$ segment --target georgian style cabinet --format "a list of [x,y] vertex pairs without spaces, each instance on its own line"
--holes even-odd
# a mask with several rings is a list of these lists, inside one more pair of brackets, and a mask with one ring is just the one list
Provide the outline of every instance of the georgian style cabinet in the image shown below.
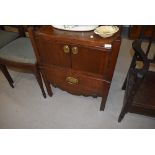
[[109,90],[115,66],[121,42],[120,37],[120,31],[113,36],[105,39],[98,36],[93,31],[85,32],[79,32],[65,31],[56,29],[51,26],[44,26],[37,30],[32,32],[32,40],[35,50],[38,61],[39,66],[49,95],[52,96],[52,91],[50,85],[51,84],[73,94],[80,95],[97,97],[98,96],[102,97],[101,110],[104,110],[105,105]]

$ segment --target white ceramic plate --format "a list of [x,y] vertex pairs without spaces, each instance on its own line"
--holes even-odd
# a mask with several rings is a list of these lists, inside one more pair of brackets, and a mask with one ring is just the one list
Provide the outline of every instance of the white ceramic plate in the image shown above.
[[95,29],[99,26],[97,25],[52,25],[53,27],[58,29],[70,31],[90,31]]

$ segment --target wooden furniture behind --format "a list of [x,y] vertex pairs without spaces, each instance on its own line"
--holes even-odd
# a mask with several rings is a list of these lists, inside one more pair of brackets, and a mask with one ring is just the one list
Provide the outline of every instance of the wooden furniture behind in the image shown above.
[[96,97],[101,95],[102,99],[101,110],[104,110],[105,104],[108,94],[116,62],[121,42],[120,37],[120,32],[109,38],[104,39],[96,35],[93,31],[87,32],[77,32],[65,31],[56,29],[51,26],[45,26],[31,33],[31,37],[36,50],[36,54],[46,87],[49,95],[52,96],[52,92],[51,90],[50,83],[54,86],[60,87],[62,89],[73,94],[86,96],[90,95]]
[[[135,52],[125,81],[122,88],[123,90],[124,88],[125,92],[123,107],[119,117],[118,122],[120,122],[124,117],[127,112],[136,113],[155,117],[155,72],[149,70],[150,64],[153,63],[155,64],[155,57],[151,58],[152,59],[148,58],[148,55],[151,47],[152,41],[154,34],[154,30],[151,35],[152,36],[148,43],[148,47],[145,52],[142,48],[143,40],[144,39],[139,39],[134,41],[132,45],[133,48]],[[142,68],[137,65],[138,61],[139,63],[141,62],[142,64]],[[146,45],[146,41],[145,39],[145,43]]]
[[143,31],[142,29],[144,29],[143,36],[146,38],[152,37],[151,36],[152,32],[154,28],[154,26],[152,25],[145,25],[145,28],[144,25],[131,25],[129,28],[129,36],[128,34],[130,40],[131,39],[137,39],[140,37],[140,33]]
[[[35,53],[34,53],[32,45],[30,39],[24,36],[21,36],[4,46],[0,49],[0,66],[3,73],[12,87],[14,87],[13,85],[13,81],[9,75],[6,66],[14,67],[15,68],[20,69],[20,71],[33,73],[35,76],[43,94],[44,98],[46,98],[46,95],[44,90],[42,81],[41,76],[39,71],[38,66],[36,59]],[[19,34],[22,35],[26,34],[23,32]],[[19,26],[19,31],[21,30],[21,26]]]

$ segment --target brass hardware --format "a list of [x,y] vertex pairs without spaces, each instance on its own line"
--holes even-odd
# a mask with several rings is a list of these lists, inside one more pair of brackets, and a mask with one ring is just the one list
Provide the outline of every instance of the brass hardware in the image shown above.
[[79,80],[73,77],[66,77],[66,82],[70,84],[78,84],[79,81],[77,81]]
[[64,53],[68,54],[70,51],[70,49],[68,45],[64,45],[64,48],[63,46]]
[[78,54],[78,47],[72,47],[72,53],[74,54]]

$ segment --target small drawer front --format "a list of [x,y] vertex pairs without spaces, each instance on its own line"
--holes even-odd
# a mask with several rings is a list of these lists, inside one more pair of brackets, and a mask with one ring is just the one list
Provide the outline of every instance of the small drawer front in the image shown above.
[[101,79],[89,76],[82,74],[77,71],[73,71],[69,69],[59,68],[55,67],[51,67],[49,68],[45,68],[44,70],[48,80],[54,85],[59,87],[60,88],[73,94],[82,95],[91,95],[104,96],[108,93],[107,92],[109,89],[110,84]]

